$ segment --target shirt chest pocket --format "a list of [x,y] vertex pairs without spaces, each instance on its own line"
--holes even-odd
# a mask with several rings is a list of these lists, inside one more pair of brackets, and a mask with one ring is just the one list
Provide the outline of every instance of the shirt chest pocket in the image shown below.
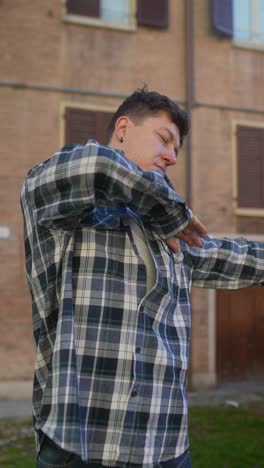
[[78,271],[78,275],[98,275],[98,277],[102,277],[120,274],[122,273],[122,238],[124,237],[124,233],[116,230],[107,230],[90,227],[88,228],[83,228],[76,233],[73,264],[75,273]]

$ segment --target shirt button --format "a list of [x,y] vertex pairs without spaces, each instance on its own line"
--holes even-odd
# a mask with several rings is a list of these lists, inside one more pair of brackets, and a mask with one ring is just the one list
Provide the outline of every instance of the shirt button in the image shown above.
[[136,347],[136,353],[140,353],[141,351],[141,347]]
[[131,394],[131,397],[133,397],[137,396],[138,392],[135,390],[133,390]]
[[140,264],[139,266],[139,270],[142,271],[146,270],[145,269],[145,265]]

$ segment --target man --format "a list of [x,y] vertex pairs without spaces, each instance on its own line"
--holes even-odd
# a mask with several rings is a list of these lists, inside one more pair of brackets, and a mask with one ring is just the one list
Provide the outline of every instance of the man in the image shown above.
[[136,92],[126,99],[114,115],[108,128],[109,140],[107,148],[90,139],[86,145],[67,145],[47,161],[33,168],[27,176],[22,193],[22,206],[25,224],[25,246],[28,283],[32,298],[34,337],[36,345],[36,363],[33,399],[33,417],[37,443],[37,466],[98,467],[103,466],[190,467],[186,383],[189,355],[191,318],[190,311],[190,286],[234,288],[263,283],[264,257],[264,244],[248,243],[243,239],[219,241],[208,237],[205,227],[195,218],[171,185],[165,174],[168,167],[175,164],[181,144],[188,131],[188,119],[185,112],[166,96],[143,89]]

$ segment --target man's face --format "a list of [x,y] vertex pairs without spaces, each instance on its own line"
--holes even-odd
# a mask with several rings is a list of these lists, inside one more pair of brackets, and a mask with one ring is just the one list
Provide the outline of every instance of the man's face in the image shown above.
[[126,157],[136,163],[142,170],[146,171],[161,170],[165,173],[169,165],[175,165],[180,146],[180,133],[178,128],[171,120],[168,114],[161,110],[157,115],[146,118],[138,124],[134,124],[129,118],[125,118],[127,122],[126,127],[123,128],[123,134],[119,133],[119,137],[123,135],[123,142],[121,148],[124,150]]

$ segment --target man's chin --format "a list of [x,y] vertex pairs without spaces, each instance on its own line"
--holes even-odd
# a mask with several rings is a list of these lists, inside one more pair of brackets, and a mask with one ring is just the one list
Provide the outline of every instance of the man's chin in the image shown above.
[[157,166],[154,166],[154,169],[151,169],[157,171],[163,175],[165,175],[165,170]]

